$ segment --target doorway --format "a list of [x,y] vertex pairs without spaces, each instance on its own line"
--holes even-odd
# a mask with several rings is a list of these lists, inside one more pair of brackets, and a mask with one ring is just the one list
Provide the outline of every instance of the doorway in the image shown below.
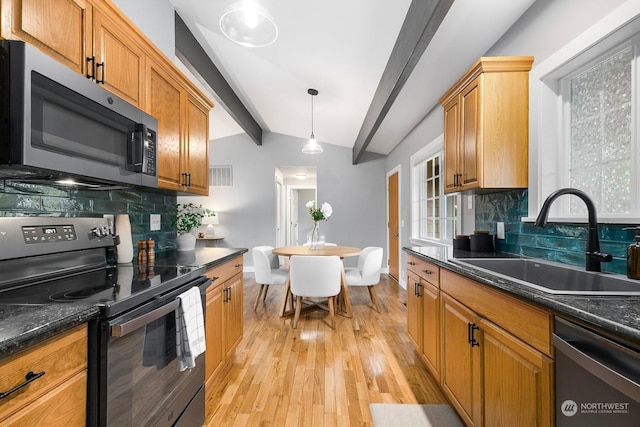
[[395,169],[387,175],[388,203],[388,255],[388,273],[391,278],[400,284],[399,277],[400,243],[399,210],[399,169]]
[[309,200],[316,200],[317,194],[317,174],[316,167],[303,166],[278,166],[275,175],[280,177],[276,190],[278,194],[277,198],[278,208],[277,221],[279,229],[279,236],[278,240],[288,246],[303,245],[306,241],[306,235],[311,230],[313,223],[305,205]]

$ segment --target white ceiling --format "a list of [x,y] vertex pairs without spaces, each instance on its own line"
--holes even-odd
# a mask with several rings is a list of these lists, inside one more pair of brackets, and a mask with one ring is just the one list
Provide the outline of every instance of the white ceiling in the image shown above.
[[[226,39],[219,30],[218,21],[225,9],[237,0],[171,0],[181,17],[254,118],[265,130],[308,139],[311,132],[311,96],[307,94],[307,88],[315,88],[320,92],[314,99],[314,132],[318,142],[353,147],[409,7],[410,0],[379,1],[363,0],[286,1],[261,0],[260,4],[268,10],[278,25],[279,35],[275,43],[265,48],[245,48]],[[526,10],[535,0],[455,0],[443,22],[366,150],[387,155],[424,117],[436,105],[439,98],[467,69],[478,57],[483,55]],[[211,119],[211,140],[244,132],[216,102]]]

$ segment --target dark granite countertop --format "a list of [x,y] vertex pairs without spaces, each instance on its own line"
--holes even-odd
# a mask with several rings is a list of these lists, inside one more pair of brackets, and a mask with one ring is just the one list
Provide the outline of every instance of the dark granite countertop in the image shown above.
[[[617,337],[636,347],[640,347],[640,296],[596,296],[556,295],[547,293],[491,274],[484,271],[454,263],[449,259],[468,257],[469,253],[453,253],[453,249],[442,247],[403,247],[405,252],[419,257],[449,270],[519,297],[547,308],[561,316],[580,321]],[[497,256],[492,254],[475,254],[475,256]]]
[[0,357],[8,356],[40,342],[50,337],[96,318],[99,312],[98,308],[89,305],[75,304],[51,305],[14,305],[0,304]]
[[[34,305],[9,305],[0,303],[0,357],[5,357],[27,348],[59,333],[96,318],[99,313],[99,309],[90,305],[76,304]],[[223,263],[249,250],[245,248],[199,248],[194,251],[161,253],[156,258],[156,264],[170,265],[199,266],[209,268]]]

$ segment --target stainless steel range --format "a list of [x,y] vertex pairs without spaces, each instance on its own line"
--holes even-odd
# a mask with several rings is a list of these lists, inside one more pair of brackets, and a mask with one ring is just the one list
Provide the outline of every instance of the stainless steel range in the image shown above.
[[144,266],[115,264],[114,236],[106,221],[101,218],[0,218],[0,301],[6,304],[80,304],[96,306],[100,309],[99,318],[89,324],[88,426],[152,425],[156,426],[187,425],[202,425],[204,418],[204,353],[197,357],[195,368],[182,371],[178,369],[176,355],[175,311],[179,303],[177,296],[194,286],[199,287],[203,295],[212,280],[202,276],[206,268],[159,264]]

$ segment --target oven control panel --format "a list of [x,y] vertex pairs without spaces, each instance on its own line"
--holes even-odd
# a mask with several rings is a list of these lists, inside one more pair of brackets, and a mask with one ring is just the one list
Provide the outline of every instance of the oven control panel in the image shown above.
[[77,240],[77,236],[73,225],[47,225],[43,226],[22,226],[22,235],[26,244],[50,243],[64,241],[70,241]]

